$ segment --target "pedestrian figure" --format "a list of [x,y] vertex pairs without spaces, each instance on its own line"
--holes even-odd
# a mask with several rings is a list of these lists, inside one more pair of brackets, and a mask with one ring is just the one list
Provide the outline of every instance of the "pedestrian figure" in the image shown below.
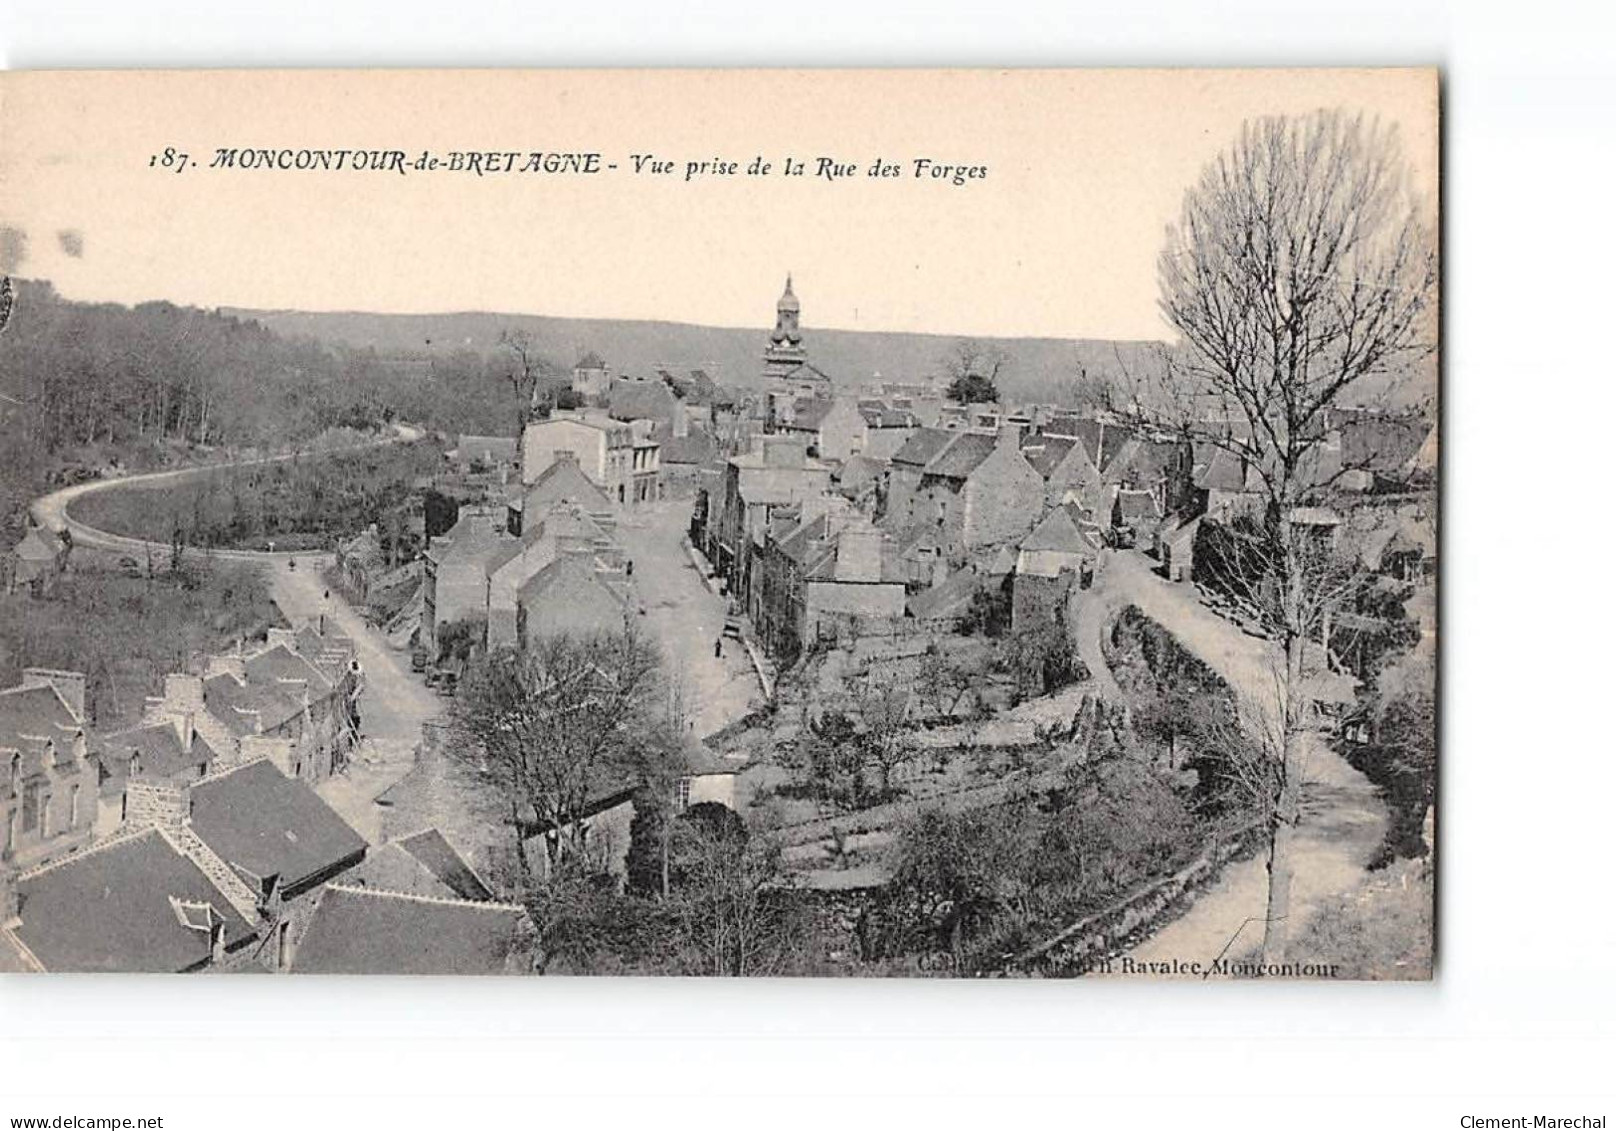
[[715,641],[714,654],[715,658],[722,658],[723,654],[722,636]]
[[328,588],[324,593],[324,599],[328,601],[330,596],[330,592]]
[[634,563],[632,559],[628,560],[626,572],[628,576],[632,576],[634,572]]

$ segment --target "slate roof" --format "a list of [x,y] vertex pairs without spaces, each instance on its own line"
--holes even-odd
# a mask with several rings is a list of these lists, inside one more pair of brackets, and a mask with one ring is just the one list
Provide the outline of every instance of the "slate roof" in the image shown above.
[[1241,461],[1237,455],[1223,448],[1214,448],[1207,464],[1194,478],[1195,487],[1204,490],[1218,490],[1228,492],[1241,492],[1245,490],[1246,478]]
[[110,840],[22,877],[17,885],[22,905],[16,935],[48,970],[86,972],[177,972],[197,967],[210,957],[209,933],[185,925],[173,900],[208,905],[223,926],[226,949],[233,949],[254,937],[254,929],[235,911],[227,897],[155,826],[132,836]]
[[661,462],[665,464],[679,464],[698,465],[706,463],[717,454],[717,446],[710,434],[703,430],[693,430],[685,436],[669,436],[662,441]]
[[908,438],[891,457],[891,463],[923,467],[942,451],[958,433],[936,428],[921,428]]
[[0,692],[0,746],[16,745],[14,740],[26,737],[53,738],[59,743],[77,734],[83,725],[54,687],[47,683],[33,686],[12,688]]
[[609,413],[616,419],[626,421],[638,419],[668,420],[678,408],[675,397],[666,384],[660,380],[637,381],[626,379],[614,380],[608,395]]
[[1123,523],[1162,517],[1154,496],[1150,491],[1122,489],[1117,492],[1116,507]]
[[1431,431],[1428,423],[1416,415],[1398,415],[1369,411],[1338,410],[1341,438],[1341,457],[1344,465],[1350,468],[1389,473],[1402,469],[1419,451]]
[[240,681],[233,675],[224,672],[207,679],[203,683],[204,702],[209,714],[216,718],[237,737],[275,729],[303,712],[302,694],[288,685]]
[[55,689],[50,684],[0,690],[0,749],[16,750],[21,756],[20,773],[25,778],[46,768],[46,757],[54,745],[53,765],[65,765],[73,760],[74,740],[82,729],[82,725]]
[[480,514],[467,514],[461,516],[452,528],[444,534],[434,538],[424,556],[429,560],[439,565],[453,560],[474,561],[495,550],[509,536],[495,528],[492,517]]
[[324,887],[291,962],[291,972],[310,974],[372,974],[457,975],[515,973],[523,963],[511,960],[524,950],[525,909],[517,905],[449,900],[332,885]]
[[268,760],[261,759],[198,781],[192,788],[191,828],[210,848],[236,869],[261,880],[278,875],[283,891],[292,889],[363,853],[367,842],[303,781],[289,778]]
[[566,554],[557,558],[528,578],[518,589],[518,602],[525,606],[536,600],[550,587],[568,581],[580,579],[597,586],[610,595],[620,605],[626,604],[625,596],[601,577],[596,569],[593,555]]
[[919,620],[962,615],[969,606],[972,597],[980,585],[980,579],[971,568],[962,568],[949,576],[940,583],[910,597],[907,604],[910,615]]
[[492,900],[495,894],[476,873],[468,862],[459,854],[438,829],[430,828],[400,839],[395,843],[423,866],[458,898],[476,901]]
[[1050,436],[1041,436],[1032,438],[1022,445],[1022,454],[1043,479],[1047,480],[1065,459],[1077,442],[1077,440]]
[[200,733],[193,732],[191,750],[185,750],[175,726],[171,721],[164,720],[142,724],[101,738],[104,764],[114,778],[126,778],[133,753],[139,753],[143,775],[158,778],[171,778],[187,775],[201,765],[212,765],[218,755]]
[[284,645],[277,645],[259,652],[245,659],[245,667],[249,681],[262,681],[268,683],[285,680],[307,682],[311,697],[317,699],[332,688],[332,681],[316,666]]
[[965,479],[991,455],[997,445],[998,437],[993,434],[973,432],[956,433],[955,440],[924,467],[924,475],[953,479]]
[[576,460],[559,459],[554,461],[529,485],[521,491],[525,510],[530,509],[539,503],[571,501],[593,510],[608,511],[612,506],[604,492],[590,480]]
[[576,363],[575,369],[606,369],[606,363],[595,351],[590,350]]
[[1091,538],[1081,530],[1066,507],[1054,507],[1021,543],[1020,548],[1025,551],[1045,551],[1093,555],[1097,548]]

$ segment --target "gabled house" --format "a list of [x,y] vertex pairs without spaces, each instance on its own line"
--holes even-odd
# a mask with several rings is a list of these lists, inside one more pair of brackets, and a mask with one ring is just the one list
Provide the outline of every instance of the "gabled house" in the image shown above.
[[0,692],[0,866],[27,869],[80,851],[92,838],[96,820],[99,759],[90,749],[85,720],[84,677],[81,673],[29,667],[19,686]]
[[883,519],[890,527],[896,529],[906,528],[918,522],[916,506],[926,465],[954,440],[956,433],[940,428],[919,428],[893,453],[888,466]]
[[1091,586],[1100,564],[1101,537],[1097,528],[1080,520],[1069,505],[1053,507],[1020,545],[1012,581],[1012,630],[1017,631],[1029,630],[1049,623],[1059,623],[1067,598],[1073,589],[1083,590]]
[[454,528],[432,540],[424,556],[421,640],[433,660],[437,659],[440,635],[445,626],[458,621],[486,619],[486,562],[514,539],[505,531],[503,518],[488,510],[463,508]]
[[520,589],[528,580],[562,556],[570,553],[593,554],[598,571],[621,576],[625,569],[624,558],[601,523],[575,504],[560,501],[532,514],[533,524],[520,538],[491,556],[484,567],[487,573],[488,643],[490,647],[514,645],[521,639],[518,624]]
[[1153,545],[1155,536],[1164,516],[1155,493],[1149,490],[1121,488],[1116,491],[1110,518],[1112,535],[1119,546]]
[[979,548],[1017,541],[1029,531],[1043,510],[1044,480],[1020,452],[1018,428],[1007,426],[997,433],[961,432],[923,468],[915,521],[934,522],[942,534],[950,560],[961,561]]
[[625,586],[619,575],[609,574],[599,568],[594,549],[563,550],[554,560],[527,579],[517,591],[517,639],[524,647],[544,638],[562,635],[585,637],[601,633],[623,631],[630,613]]
[[611,384],[610,369],[597,353],[589,351],[575,365],[571,378],[571,390],[586,404],[598,405],[605,403]]
[[841,396],[818,396],[797,400],[788,418],[780,421],[776,427],[780,433],[802,437],[808,446],[809,455],[818,459],[841,462],[862,451],[865,445],[867,426],[865,418],[852,398]]
[[48,595],[54,588],[66,566],[68,555],[68,547],[61,537],[51,531],[31,525],[18,543],[7,552],[4,571],[7,593],[25,589],[35,596]]

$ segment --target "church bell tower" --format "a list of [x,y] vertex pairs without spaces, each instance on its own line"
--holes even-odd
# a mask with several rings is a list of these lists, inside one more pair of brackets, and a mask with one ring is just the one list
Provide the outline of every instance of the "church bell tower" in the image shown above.
[[793,290],[791,277],[788,273],[784,291],[776,305],[776,324],[764,353],[764,378],[780,378],[806,362],[806,352],[802,345],[802,336],[799,323],[800,304]]

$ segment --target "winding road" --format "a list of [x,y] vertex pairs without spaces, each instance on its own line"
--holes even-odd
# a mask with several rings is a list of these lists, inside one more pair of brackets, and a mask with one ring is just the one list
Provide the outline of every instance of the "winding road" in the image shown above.
[[[224,549],[207,551],[212,558],[257,566],[267,572],[272,599],[291,625],[324,620],[354,640],[366,675],[360,705],[364,737],[348,771],[321,783],[316,791],[373,844],[383,835],[374,799],[405,775],[413,765],[423,722],[441,713],[443,703],[414,676],[384,637],[338,595],[327,590],[321,576],[333,555],[319,552],[270,552]],[[89,494],[116,489],[149,489],[216,472],[287,461],[302,456],[333,454],[421,439],[420,430],[396,425],[390,435],[358,445],[90,481],[64,488],[35,500],[30,509],[37,524],[50,530],[70,532],[75,547],[139,557],[169,552],[166,544],[100,530],[72,517],[71,505]],[[299,568],[287,568],[294,557]]]
[[[1102,635],[1117,613],[1131,605],[1168,630],[1183,647],[1215,671],[1238,694],[1272,712],[1277,692],[1272,644],[1247,635],[1200,602],[1193,587],[1164,580],[1136,551],[1111,552],[1095,588],[1085,593],[1070,621],[1078,650],[1094,674],[1098,688],[1116,688],[1103,656]],[[1317,735],[1306,758],[1302,796],[1302,817],[1295,840],[1291,918],[1292,937],[1319,906],[1358,887],[1385,832],[1385,810],[1373,784]],[[1217,881],[1197,897],[1187,911],[1122,956],[1141,962],[1208,962],[1220,956],[1234,961],[1249,956],[1261,942],[1267,895],[1266,857],[1261,855],[1229,864]]]

